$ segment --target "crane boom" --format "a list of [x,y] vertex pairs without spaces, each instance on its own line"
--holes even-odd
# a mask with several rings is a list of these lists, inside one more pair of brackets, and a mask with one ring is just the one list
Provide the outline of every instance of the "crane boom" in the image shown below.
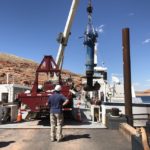
[[80,0],[73,0],[71,6],[67,20],[64,30],[64,32],[60,34],[59,41],[60,43],[56,59],[56,64],[58,65],[59,69],[61,69],[63,64],[64,52],[65,48],[67,45],[68,39],[69,37],[72,24],[75,14],[79,1]]

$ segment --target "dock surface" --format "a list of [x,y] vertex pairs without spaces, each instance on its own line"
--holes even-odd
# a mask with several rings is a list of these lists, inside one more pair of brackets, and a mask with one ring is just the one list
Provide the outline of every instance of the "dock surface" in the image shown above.
[[50,141],[50,129],[42,128],[44,129],[0,129],[0,149],[7,150],[34,150],[32,149],[41,150],[60,150],[58,149],[65,150],[94,150],[131,150],[131,143],[127,141],[125,137],[117,130],[101,129],[63,129],[64,138],[63,141],[59,142],[60,143]]
[[[50,124],[49,119],[44,119],[40,120],[39,118],[39,120],[23,121],[18,123],[16,122],[4,124],[0,124],[0,128],[3,129],[50,129]],[[78,129],[82,128],[80,129],[93,128],[100,128],[98,129],[102,128],[106,128],[107,127],[100,122],[91,122],[93,121],[83,122],[84,121],[80,122],[67,120],[67,121],[64,122],[63,128],[67,129],[71,128],[72,129],[78,128]]]

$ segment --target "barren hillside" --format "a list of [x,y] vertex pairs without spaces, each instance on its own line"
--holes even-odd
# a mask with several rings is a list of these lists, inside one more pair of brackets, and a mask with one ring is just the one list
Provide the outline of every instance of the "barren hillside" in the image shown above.
[[[18,56],[8,54],[0,53],[0,84],[8,82],[7,81],[7,76],[9,76],[9,83],[24,84],[26,84],[31,85],[34,81],[35,77],[35,73],[37,68],[39,64],[31,60],[28,60],[23,58],[17,57]],[[76,85],[81,83],[81,76],[79,75],[66,70],[63,70],[62,73],[62,77],[65,78],[69,77],[70,76],[72,77]],[[44,75],[43,74],[40,78],[40,80],[46,80]]]
[[150,96],[150,89],[143,91],[138,91],[136,92],[136,96]]

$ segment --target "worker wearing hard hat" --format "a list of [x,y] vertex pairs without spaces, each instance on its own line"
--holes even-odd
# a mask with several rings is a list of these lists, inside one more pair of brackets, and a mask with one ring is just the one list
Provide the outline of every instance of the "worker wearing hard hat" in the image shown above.
[[[67,98],[60,93],[61,91],[61,87],[60,85],[56,85],[54,91],[54,95],[53,93],[50,97],[49,95],[48,103],[50,110],[50,116],[51,132],[51,140],[52,142],[56,140],[56,138],[58,142],[63,139],[62,130],[63,116],[62,107],[68,103],[70,101]],[[56,129],[56,123],[57,125],[57,132]]]

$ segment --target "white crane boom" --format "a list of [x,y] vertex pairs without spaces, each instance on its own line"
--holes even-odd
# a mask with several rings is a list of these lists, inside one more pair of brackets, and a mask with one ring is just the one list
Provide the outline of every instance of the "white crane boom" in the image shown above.
[[72,3],[69,13],[65,27],[64,31],[61,35],[60,33],[59,41],[60,43],[56,59],[56,63],[59,67],[59,69],[61,69],[63,64],[64,52],[65,48],[67,45],[68,39],[69,37],[72,24],[75,14],[79,1],[80,0],[73,0]]

